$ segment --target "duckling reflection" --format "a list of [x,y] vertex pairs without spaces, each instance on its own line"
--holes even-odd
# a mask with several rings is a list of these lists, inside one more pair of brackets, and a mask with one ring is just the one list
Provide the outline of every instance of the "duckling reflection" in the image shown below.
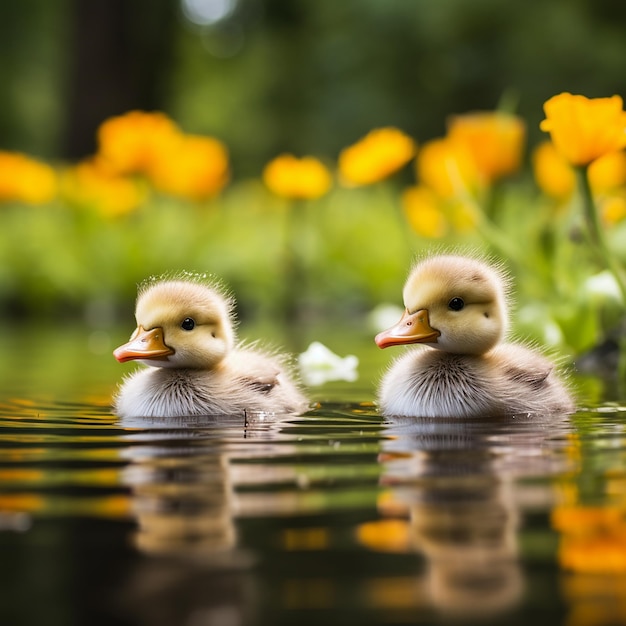
[[223,452],[211,445],[194,445],[194,439],[177,439],[165,431],[150,432],[149,444],[131,448],[132,463],[125,472],[125,482],[133,491],[133,506],[138,528],[134,540],[135,545],[140,551],[152,554],[175,554],[197,558],[201,555],[208,556],[226,552],[235,546],[236,536],[231,514],[232,500],[232,489],[228,473],[228,460]]
[[141,445],[129,448],[130,464],[125,473],[125,483],[132,489],[134,510],[138,527],[134,540],[136,547],[143,552],[153,554],[171,554],[201,558],[239,558],[234,554],[228,554],[236,548],[237,540],[234,522],[235,501],[229,450],[220,441],[219,437],[232,436],[247,438],[268,438],[281,421],[278,417],[260,412],[249,412],[244,416],[194,416],[174,418],[125,418],[121,424],[129,430],[127,437]]
[[124,595],[115,601],[140,622],[166,626],[193,623],[226,623],[241,624],[254,622],[258,609],[256,583],[250,573],[251,555],[239,547],[234,514],[236,507],[233,483],[230,470],[230,451],[227,441],[247,436],[263,436],[271,426],[262,414],[250,414],[247,421],[238,416],[167,418],[128,418],[120,421],[128,443],[126,457],[130,462],[123,475],[124,482],[130,488],[137,528],[131,538],[134,547],[149,558],[140,560],[121,586]]
[[460,489],[453,484],[434,486],[423,501],[409,502],[411,534],[414,547],[425,554],[429,562],[428,584],[433,604],[448,613],[492,614],[510,608],[520,599],[523,589],[523,580],[517,557],[516,531],[518,524],[518,515],[511,497],[511,483],[492,479],[476,480],[471,487]]
[[[426,587],[433,605],[444,614],[484,617],[496,616],[515,608],[524,591],[524,579],[519,559],[517,534],[520,526],[520,502],[543,497],[540,493],[526,491],[517,481],[517,477],[555,470],[554,459],[545,453],[545,433],[533,418],[521,424],[513,420],[446,422],[439,419],[417,423],[411,418],[398,418],[390,422],[385,432],[388,438],[383,444],[383,484],[391,489],[391,498],[383,506],[383,512],[403,510],[409,517],[409,545],[424,555],[427,561]],[[551,426],[558,431],[559,421]]]

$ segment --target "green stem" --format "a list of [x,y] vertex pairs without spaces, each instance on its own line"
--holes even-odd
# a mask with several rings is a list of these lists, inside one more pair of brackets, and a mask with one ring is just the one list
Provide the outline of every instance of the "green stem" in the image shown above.
[[298,313],[295,295],[301,276],[299,249],[299,225],[296,221],[300,218],[298,214],[300,208],[297,201],[292,200],[286,209],[285,222],[284,245],[282,263],[283,278],[282,311],[283,318],[288,328],[295,323]]
[[396,196],[390,193],[389,186],[383,183],[376,184],[376,190],[381,206],[390,206],[393,213],[394,213],[393,220],[398,229],[398,233],[409,260],[413,260],[415,253],[412,239],[402,207]]
[[576,169],[583,203],[583,209],[588,231],[590,241],[594,251],[600,260],[613,275],[619,288],[621,295],[623,304],[626,304],[626,280],[622,269],[619,263],[608,247],[604,233],[593,197],[589,179],[587,166],[583,166]]

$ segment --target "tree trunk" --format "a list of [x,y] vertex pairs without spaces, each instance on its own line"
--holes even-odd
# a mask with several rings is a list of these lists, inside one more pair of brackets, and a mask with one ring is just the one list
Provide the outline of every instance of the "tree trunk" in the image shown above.
[[96,150],[96,129],[105,118],[134,109],[153,110],[163,108],[165,88],[169,75],[168,63],[177,21],[177,0],[73,0],[69,67],[68,71],[65,130],[61,148],[63,157],[71,159],[83,158]]

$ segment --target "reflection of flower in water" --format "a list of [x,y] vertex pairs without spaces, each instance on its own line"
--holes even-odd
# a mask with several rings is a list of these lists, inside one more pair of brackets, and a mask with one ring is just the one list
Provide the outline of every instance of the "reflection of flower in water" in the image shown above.
[[622,507],[588,506],[575,504],[556,507],[552,513],[552,526],[561,533],[559,553],[559,562],[563,568],[578,572],[622,574],[626,573],[626,510]]
[[312,342],[305,352],[301,353],[298,358],[301,375],[306,385],[317,386],[330,381],[343,381],[354,382],[358,377],[357,367],[359,362],[357,357],[353,355],[342,357],[335,354],[320,342]]

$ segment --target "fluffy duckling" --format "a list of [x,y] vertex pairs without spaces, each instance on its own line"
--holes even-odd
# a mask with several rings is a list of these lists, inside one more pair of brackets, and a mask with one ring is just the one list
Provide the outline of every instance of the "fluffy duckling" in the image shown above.
[[380,348],[408,344],[425,344],[419,349],[414,349],[397,359],[384,376],[379,389],[379,404],[383,413],[390,415],[424,417],[458,417],[493,416],[506,414],[571,412],[574,407],[569,393],[556,374],[554,365],[536,351],[519,344],[501,342],[508,327],[507,301],[507,279],[501,271],[474,258],[452,255],[443,255],[425,259],[413,268],[404,287],[403,295],[406,311],[396,325],[376,336],[375,341]]
[[114,350],[114,356],[120,362],[134,360],[151,367],[137,371],[124,380],[115,399],[115,411],[121,417],[166,417],[200,415],[229,415],[247,412],[293,413],[304,411],[308,405],[297,386],[289,377],[284,368],[284,359],[264,353],[254,348],[237,345],[233,325],[233,300],[218,287],[208,284],[199,277],[185,275],[180,278],[150,281],[140,287],[136,305],[137,327],[128,342]]

